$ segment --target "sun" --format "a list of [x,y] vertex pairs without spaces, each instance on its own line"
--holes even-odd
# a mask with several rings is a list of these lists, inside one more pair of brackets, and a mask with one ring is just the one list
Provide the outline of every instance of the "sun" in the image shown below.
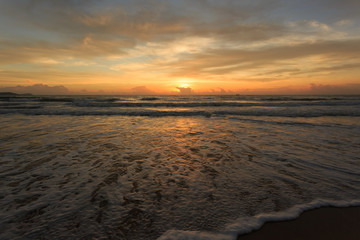
[[183,88],[189,88],[190,86],[190,84],[186,83],[182,83],[178,85],[178,87]]
[[180,88],[190,88],[191,86],[191,80],[187,79],[181,79],[177,80],[177,87]]

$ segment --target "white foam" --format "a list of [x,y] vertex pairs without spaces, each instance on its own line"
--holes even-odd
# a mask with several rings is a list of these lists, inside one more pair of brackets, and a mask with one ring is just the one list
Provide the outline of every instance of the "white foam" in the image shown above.
[[295,219],[299,217],[302,212],[322,207],[347,207],[360,206],[360,200],[344,201],[335,201],[319,199],[306,204],[297,205],[285,211],[262,214],[250,217],[242,217],[238,219],[233,223],[227,226],[223,232],[218,233],[191,231],[170,230],[164,233],[158,240],[211,240],[209,239],[218,240],[228,240],[235,239],[241,234],[245,234],[261,228],[266,222],[283,221]]
[[230,240],[234,239],[232,235],[227,234],[215,233],[204,232],[194,231],[185,231],[173,230],[169,230],[159,238],[157,239],[160,240]]
[[[245,218],[254,214],[286,209],[296,204],[309,202],[313,199],[328,199],[339,200],[360,199],[359,164],[359,149],[354,144],[358,139],[359,125],[358,118],[282,119],[263,117],[241,117],[225,118],[217,116],[208,119],[199,117],[165,117],[161,118],[137,117],[70,117],[3,115],[0,122],[1,158],[1,175],[3,186],[0,196],[0,205],[3,210],[0,215],[0,224],[7,230],[0,234],[0,239],[31,238],[124,238],[135,239],[154,238],[169,230],[162,239],[235,239],[238,233],[258,228],[266,221],[293,218],[302,211],[301,207],[293,211]],[[34,114],[47,111],[54,114],[67,112],[80,115],[84,113],[105,114],[109,112],[136,114],[157,114],[150,110],[84,108],[80,111],[66,104],[63,109],[52,103],[43,109],[25,110]],[[193,109],[192,114],[203,114],[210,110]],[[176,230],[197,230],[206,229],[212,232],[189,232]],[[175,114],[175,111],[167,110],[166,114]],[[317,207],[306,203],[305,208]],[[125,230],[119,231],[119,226],[123,226]]]

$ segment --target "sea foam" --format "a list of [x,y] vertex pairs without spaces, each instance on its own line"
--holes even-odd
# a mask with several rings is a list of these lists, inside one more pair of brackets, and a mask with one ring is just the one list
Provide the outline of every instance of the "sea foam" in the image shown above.
[[[349,200],[360,199],[360,147],[359,97],[353,97],[307,97],[245,96],[157,96],[158,100],[142,100],[145,96],[65,96],[35,97],[0,100],[0,159],[1,171],[0,212],[1,239],[158,239],[234,239],[239,234],[258,228],[266,221],[293,218],[306,209],[325,205],[344,206],[358,203]],[[135,103],[142,107],[123,107],[75,106],[79,102],[104,105]],[[148,104],[180,103],[175,107],[141,105]],[[259,104],[250,106],[229,106],[234,102],[241,104]],[[315,105],[323,101],[329,102],[328,106]],[[296,107],[284,106],[295,103]],[[264,106],[271,103],[278,106]]]
[[294,206],[284,211],[279,212],[275,212],[263,214],[259,214],[255,216],[246,217],[242,217],[238,219],[233,223],[226,227],[225,231],[218,233],[205,232],[195,231],[190,231],[170,230],[163,234],[158,240],[235,240],[240,235],[252,232],[261,228],[264,224],[268,222],[281,221],[292,220],[298,218],[303,212],[315,209],[322,207],[349,207],[360,206],[360,200],[346,201],[335,201],[319,199],[306,204],[302,204]]

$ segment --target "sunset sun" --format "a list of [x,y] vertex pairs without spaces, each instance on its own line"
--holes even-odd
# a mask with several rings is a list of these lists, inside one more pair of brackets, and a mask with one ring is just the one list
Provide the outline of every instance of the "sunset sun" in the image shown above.
[[191,88],[191,84],[192,80],[191,79],[183,78],[182,79],[178,79],[176,82],[176,86],[179,88]]
[[178,85],[178,87],[183,88],[189,88],[190,86],[190,84],[188,83],[182,83]]
[[192,86],[191,81],[192,83],[191,79],[180,79],[178,80],[177,80],[176,84],[176,88],[179,94],[192,94],[193,92]]

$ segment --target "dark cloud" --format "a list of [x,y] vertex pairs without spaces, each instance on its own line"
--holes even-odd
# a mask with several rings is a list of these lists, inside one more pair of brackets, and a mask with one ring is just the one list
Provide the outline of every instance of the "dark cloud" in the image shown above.
[[356,0],[321,0],[322,6],[327,6],[333,10],[334,11],[333,15],[341,17],[349,18],[353,18],[359,19],[360,15],[359,16],[360,6],[360,1]]
[[207,0],[186,0],[186,5],[189,7],[185,9],[193,14],[201,15],[204,14],[209,15],[217,20],[217,22],[229,22],[229,20],[236,21],[242,21],[252,19],[256,16],[257,19],[262,16],[264,16],[270,11],[277,8],[281,5],[281,1],[277,0],[244,0],[240,1],[236,0],[225,0],[221,1]]
[[0,86],[6,86],[13,85],[17,83],[21,85],[25,83],[43,83],[47,82],[47,84],[53,85],[59,81],[63,85],[70,83],[72,84],[76,84],[76,80],[85,80],[89,84],[93,76],[97,78],[101,77],[103,78],[108,77],[107,75],[100,73],[88,71],[80,72],[55,71],[51,70],[45,71],[41,69],[32,69],[27,71],[23,70],[0,71]]
[[[181,36],[187,35],[216,36],[222,38],[227,38],[239,41],[251,41],[267,39],[285,34],[286,30],[278,16],[273,17],[272,13],[286,3],[280,0],[266,0],[240,1],[230,0],[222,1],[200,0],[173,1],[157,0],[146,1],[142,0],[124,1],[91,1],[77,0],[57,1],[35,0],[14,0],[10,1],[1,1],[0,6],[0,13],[13,19],[13,24],[17,23],[19,27],[30,27],[35,30],[47,30],[60,38],[71,39],[81,39],[91,34],[95,39],[111,41],[128,41],[132,44],[137,41],[164,40],[173,40]],[[352,8],[343,5],[340,9],[348,8],[352,9],[360,5],[355,1],[347,0]],[[337,6],[341,1],[330,0],[330,4]],[[319,5],[328,6],[325,2]],[[294,4],[293,8],[298,6]]]
[[132,94],[141,95],[151,95],[156,94],[155,92],[149,89],[145,86],[139,86],[132,88],[131,91]]
[[34,29],[44,29],[51,32],[69,37],[79,37],[91,34],[96,35],[100,38],[112,36],[124,40],[133,38],[138,39],[148,39],[153,35],[171,33],[178,31],[182,19],[177,16],[176,12],[168,11],[168,5],[161,1],[77,1],[73,0],[65,1],[54,1],[32,0],[28,1],[14,0],[0,4],[3,14],[11,15]]
[[316,84],[312,83],[311,85],[310,83],[310,89],[308,92],[308,94],[321,94],[325,95],[340,94],[351,94],[355,95],[360,94],[360,84],[350,84],[338,85],[320,84]]
[[242,44],[242,43],[268,40],[294,33],[294,29],[290,29],[284,23],[273,18],[270,13],[284,2],[280,1],[236,1],[232,0],[220,1],[203,0],[189,1],[146,1],[142,0],[126,1],[89,1],[79,0],[57,1],[35,0],[14,0],[0,2],[0,14],[10,19],[10,25],[5,28],[14,33],[14,28],[21,29],[32,29],[32,32],[22,31],[29,37],[19,38],[2,38],[0,44],[0,63],[19,63],[34,62],[38,57],[59,58],[69,57],[84,58],[107,57],[110,55],[125,56],[128,50],[150,41],[156,42],[177,40],[182,37],[196,36],[213,38],[221,42]]
[[267,9],[270,4],[265,4],[269,1],[253,4],[236,1],[188,1],[184,2],[156,1],[141,1],[137,0],[131,1],[77,1],[73,0],[63,1],[28,0],[13,0],[0,3],[1,14],[17,19],[13,22],[36,29],[43,29],[60,36],[73,37],[78,38],[89,34],[98,35],[98,38],[109,38],[109,34],[113,39],[114,35],[122,40],[149,40],[154,38],[158,40],[162,37],[175,39],[174,34],[204,33],[208,34],[210,27],[220,34],[222,28],[224,33],[235,30],[241,32],[253,31],[252,27],[256,27],[255,31],[267,31],[268,27],[263,23],[258,26],[248,23],[241,25],[243,21]]
[[23,86],[19,85],[15,87],[6,87],[0,88],[0,92],[12,92],[22,94],[26,93],[30,93],[36,95],[61,95],[70,94],[69,90],[66,87],[62,86],[49,86],[45,84],[35,84],[31,86]]
[[[25,30],[20,34],[25,36],[21,38],[11,37],[0,39],[0,63],[17,63],[30,62],[40,57],[59,58],[69,57],[84,58],[107,57],[111,55],[122,55],[137,44],[154,39],[175,39],[177,34],[183,34],[184,30],[183,22],[185,18],[179,17],[167,9],[166,4],[159,1],[104,1],[100,3],[96,1],[72,1],[15,0],[0,2],[0,13],[9,21],[10,25],[3,28],[10,32]],[[29,33],[26,29],[33,29]]]

